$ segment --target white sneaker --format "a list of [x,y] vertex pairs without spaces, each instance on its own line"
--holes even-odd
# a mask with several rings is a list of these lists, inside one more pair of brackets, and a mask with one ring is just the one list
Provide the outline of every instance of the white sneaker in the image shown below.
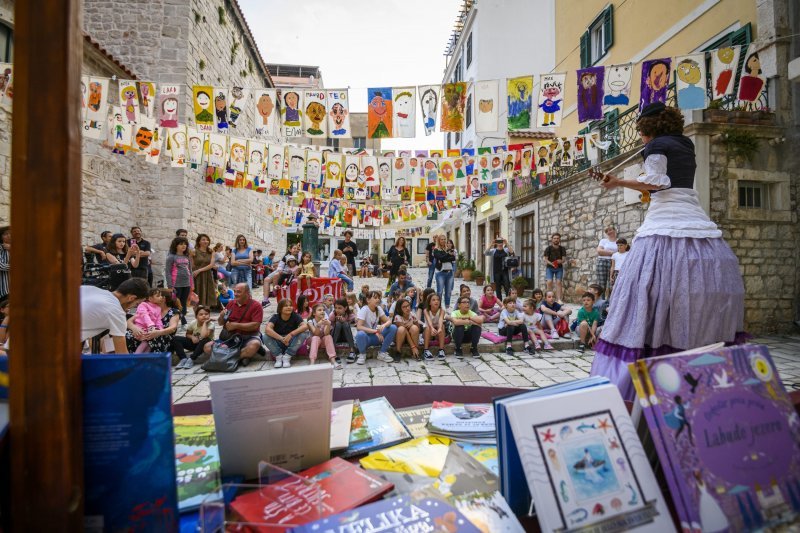
[[557,332],[552,332],[550,338],[552,340],[557,340],[561,338]]
[[363,365],[366,363],[366,354],[359,354],[357,358],[356,364]]
[[194,365],[194,361],[190,358],[187,357],[184,361],[183,364],[182,368],[187,369],[192,369]]
[[394,359],[386,352],[382,352],[377,355],[377,359],[383,362],[389,363],[393,363]]
[[283,358],[283,368],[290,368],[291,366],[291,356],[289,355],[284,355]]
[[274,368],[282,368],[284,363],[283,362],[283,356],[279,354],[275,356],[275,363]]

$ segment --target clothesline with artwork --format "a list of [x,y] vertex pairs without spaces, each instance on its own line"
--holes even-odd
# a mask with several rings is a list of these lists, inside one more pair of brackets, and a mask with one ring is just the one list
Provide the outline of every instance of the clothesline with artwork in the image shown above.
[[[240,117],[248,113],[254,118],[252,136],[264,139],[293,138],[300,137],[341,139],[353,137],[350,126],[350,95],[347,89],[272,89],[196,85],[160,84],[150,81],[117,80],[123,120],[132,125],[145,118],[161,127],[173,128],[191,118],[202,133],[220,133],[241,132]],[[560,125],[567,102],[564,98],[567,73],[551,73],[498,80],[459,82],[437,85],[367,88],[368,138],[411,138],[416,136],[416,115],[421,114],[424,133],[430,136],[434,131],[461,132],[466,128],[467,108],[474,109],[475,132],[498,132],[501,116],[506,115],[509,132]],[[642,62],[583,68],[576,71],[578,122],[602,119],[604,111],[614,107],[631,105],[630,96],[636,67],[640,66],[640,107],[656,101],[665,102],[672,72],[674,67],[678,108],[687,110],[707,108],[710,100],[735,97],[745,106],[756,109],[766,84],[755,42],[746,48],[735,46],[682,56],[651,59]],[[85,76],[81,79],[87,136],[101,138],[111,79]],[[181,117],[182,91],[188,91],[191,98],[192,117]],[[12,65],[0,64],[5,84],[10,86],[13,75]],[[739,58],[744,51],[745,60],[739,73]],[[506,101],[502,102],[501,83],[505,88]],[[711,76],[706,75],[709,62]]]

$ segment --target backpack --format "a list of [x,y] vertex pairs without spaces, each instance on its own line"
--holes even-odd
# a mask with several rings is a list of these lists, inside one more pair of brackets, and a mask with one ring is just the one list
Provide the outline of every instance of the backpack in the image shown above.
[[515,268],[519,267],[519,258],[516,256],[511,255],[504,258],[504,264],[505,268]]
[[241,335],[235,335],[225,340],[218,340],[213,342],[210,357],[202,366],[203,370],[209,372],[235,372],[238,367],[240,360],[240,355],[243,342]]

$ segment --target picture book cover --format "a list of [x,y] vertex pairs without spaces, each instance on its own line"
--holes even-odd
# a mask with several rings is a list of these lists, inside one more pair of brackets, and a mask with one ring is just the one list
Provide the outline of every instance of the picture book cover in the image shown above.
[[697,354],[663,356],[642,361],[635,373],[646,399],[645,411],[655,415],[647,420],[652,432],[660,434],[663,445],[661,459],[666,468],[671,466],[674,476],[667,476],[672,495],[683,503],[678,508],[682,527],[706,531],[778,530],[800,524],[800,421],[765,346],[743,345]]
[[579,390],[514,402],[507,406],[507,411],[541,530],[545,532],[579,528],[607,531],[633,530],[655,532],[674,531],[674,526],[636,431],[617,388],[608,384]]
[[394,446],[370,453],[367,457],[360,459],[360,463],[364,468],[397,472],[434,477],[439,475],[447,459],[450,445],[450,438],[430,435],[418,438]]
[[170,355],[156,354],[82,356],[85,505],[85,531],[175,531],[178,520],[173,421],[171,410]]
[[414,438],[427,436],[429,433],[427,426],[431,411],[432,406],[430,403],[406,408],[398,409],[396,411]]
[[424,475],[418,475],[391,471],[367,469],[369,472],[393,484],[395,489],[388,495],[392,496],[405,495],[419,492],[430,487],[437,482],[437,478]]
[[466,442],[457,442],[457,444],[490,471],[499,477],[498,449],[496,445],[475,444]]
[[349,442],[350,445],[361,443],[365,441],[371,440],[371,437],[365,416],[360,403],[357,399],[353,406]]
[[353,400],[345,400],[338,402],[333,402],[331,412],[331,429],[330,446],[331,450],[343,449],[348,447],[352,422],[353,406]]
[[292,529],[292,533],[343,533],[360,531],[367,532],[390,531],[403,533],[418,532],[479,533],[480,531],[460,512],[446,502],[436,499],[424,499],[416,501],[408,496],[399,496],[370,504],[354,510],[329,517]]
[[[264,491],[252,491],[236,497],[231,504],[231,508],[247,522],[277,525],[300,525],[320,517],[316,513],[317,497],[322,502],[322,516],[328,516],[355,508],[379,498],[394,488],[391,483],[341,458],[334,458],[297,474],[303,478],[313,481],[319,485],[321,492],[309,492],[306,485],[295,479],[278,482],[279,492],[274,486]],[[274,497],[266,498],[267,494]]]
[[213,415],[198,415],[194,416],[174,416],[175,446],[175,465],[177,473],[178,506],[180,513],[197,508],[207,496],[214,495],[220,496],[220,462],[213,417]]
[[450,435],[494,435],[496,428],[494,414],[491,404],[459,404],[442,401],[433,403],[428,426],[428,430],[435,433]]
[[343,456],[348,457],[363,454],[407,441],[412,438],[410,433],[391,405],[384,396],[370,400],[364,401],[360,403],[370,434],[370,440],[352,445],[345,450]]

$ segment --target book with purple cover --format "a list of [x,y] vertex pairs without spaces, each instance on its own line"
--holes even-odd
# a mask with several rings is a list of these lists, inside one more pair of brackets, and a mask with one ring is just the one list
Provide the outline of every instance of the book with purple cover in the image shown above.
[[765,346],[745,345],[698,353],[672,355],[646,359],[630,365],[633,378],[641,402],[684,530],[721,531],[770,530],[800,523],[800,422]]

